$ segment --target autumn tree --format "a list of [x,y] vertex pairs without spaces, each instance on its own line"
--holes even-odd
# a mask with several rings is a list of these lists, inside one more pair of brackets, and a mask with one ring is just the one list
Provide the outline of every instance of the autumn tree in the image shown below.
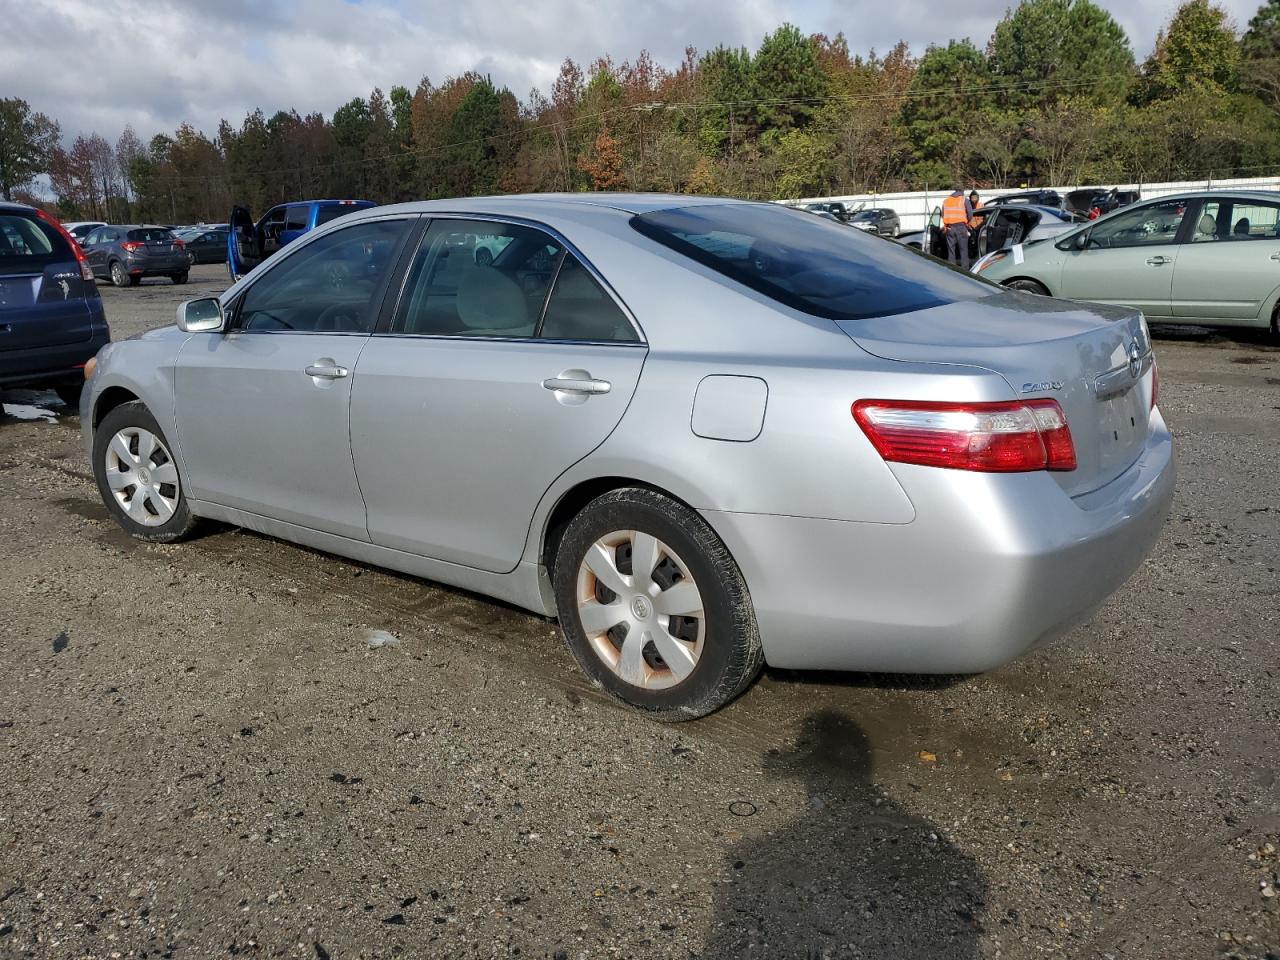
[[626,180],[623,174],[623,159],[618,149],[618,143],[610,134],[607,128],[602,128],[596,137],[589,152],[579,157],[577,163],[580,170],[588,176],[593,190],[603,191],[623,189],[626,185]]

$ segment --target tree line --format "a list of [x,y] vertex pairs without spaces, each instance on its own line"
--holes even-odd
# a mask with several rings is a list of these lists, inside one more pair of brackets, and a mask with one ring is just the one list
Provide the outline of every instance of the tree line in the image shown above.
[[[502,192],[604,190],[676,191],[767,199],[972,185],[1143,182],[1259,174],[1280,169],[1280,0],[1266,0],[1241,32],[1212,0],[1186,0],[1160,29],[1150,55],[1139,65],[1124,29],[1092,0],[1023,0],[1000,20],[984,49],[965,39],[931,46],[917,58],[903,42],[886,53],[853,54],[845,36],[807,35],[788,23],[764,37],[758,48],[687,49],[682,63],[665,68],[644,52],[624,63],[603,56],[585,69],[566,58],[550,91],[532,90],[523,101],[476,72],[354,98],[331,114],[252,111],[237,124],[223,119],[212,136],[187,124],[145,142],[129,127],[113,141],[94,132],[63,144],[58,123],[18,99],[0,99],[0,191],[42,203],[63,217],[180,222],[224,220],[233,203],[259,211],[276,202],[307,197],[364,198],[380,202]],[[44,176],[52,202],[31,191]]]

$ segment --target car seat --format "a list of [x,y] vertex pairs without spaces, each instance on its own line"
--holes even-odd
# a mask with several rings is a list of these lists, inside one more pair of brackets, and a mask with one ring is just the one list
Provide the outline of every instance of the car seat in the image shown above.
[[457,290],[456,309],[464,332],[476,336],[528,337],[532,335],[534,325],[529,315],[528,304],[519,284],[507,274],[490,266],[477,265],[472,260],[461,274]]
[[1248,218],[1242,217],[1236,222],[1233,231],[1233,237],[1242,238],[1248,238],[1250,235],[1251,223]]
[[1208,214],[1203,214],[1198,222],[1195,234],[1192,238],[1193,242],[1200,241],[1211,240],[1217,238],[1217,223],[1214,217]]

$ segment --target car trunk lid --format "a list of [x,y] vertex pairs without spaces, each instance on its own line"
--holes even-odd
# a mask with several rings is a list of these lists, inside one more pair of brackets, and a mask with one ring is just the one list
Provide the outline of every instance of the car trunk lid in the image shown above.
[[1018,292],[1002,292],[981,300],[954,303],[898,315],[839,322],[840,328],[869,353],[890,360],[960,364],[982,367],[1001,375],[1018,398],[1051,398],[1062,406],[1075,444],[1077,470],[1051,474],[1071,496],[1083,495],[1114,480],[1136,461],[1145,444],[1150,416],[1153,360],[1146,325],[1137,311],[1056,300]]
[[93,319],[86,297],[88,282],[82,279],[78,262],[48,264],[39,272],[21,272],[0,268],[0,352],[69,344],[85,341],[92,336]]

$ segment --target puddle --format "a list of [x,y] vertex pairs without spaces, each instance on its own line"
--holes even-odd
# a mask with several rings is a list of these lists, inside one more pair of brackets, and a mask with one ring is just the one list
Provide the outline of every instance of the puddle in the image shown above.
[[24,421],[42,421],[50,423],[57,423],[57,415],[49,410],[33,405],[18,403],[5,403],[0,405],[3,414],[14,419]]

